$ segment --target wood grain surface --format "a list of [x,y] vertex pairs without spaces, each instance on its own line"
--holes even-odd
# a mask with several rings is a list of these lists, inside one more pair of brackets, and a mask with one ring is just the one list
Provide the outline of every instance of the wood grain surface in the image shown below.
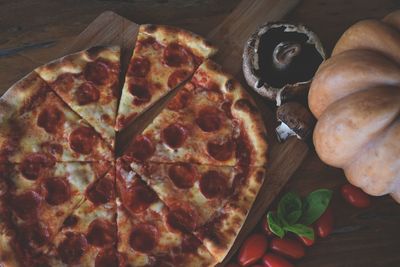
[[[203,1],[189,0],[176,1],[166,0],[81,1],[77,0],[22,0],[10,1],[0,0],[0,92],[4,92],[13,83],[35,67],[60,55],[65,48],[87,25],[101,13],[107,10],[112,10],[137,23],[162,23],[180,26],[205,35],[221,23],[240,1],[236,0],[207,0]],[[308,249],[306,257],[298,263],[298,266],[395,266],[400,266],[400,206],[388,197],[380,197],[374,199],[372,208],[365,210],[354,209],[344,202],[336,191],[334,200],[335,222],[336,233],[326,239],[318,241],[316,245]],[[400,0],[304,0],[285,18],[289,21],[305,23],[319,35],[329,53],[341,33],[354,22],[363,18],[379,18],[392,10],[400,8]],[[312,149],[301,166],[292,177],[285,190],[292,190],[304,194],[321,187],[337,189],[345,180],[343,171],[324,165]]]

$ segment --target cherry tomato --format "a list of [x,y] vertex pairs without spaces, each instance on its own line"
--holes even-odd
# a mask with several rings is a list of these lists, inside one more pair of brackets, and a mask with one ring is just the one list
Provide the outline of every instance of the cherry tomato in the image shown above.
[[267,249],[268,245],[267,239],[266,239],[265,235],[261,234],[252,234],[245,240],[239,252],[238,257],[238,261],[241,266],[248,266],[258,261],[264,254]]
[[275,254],[271,253],[267,253],[263,258],[263,262],[265,267],[294,267],[292,264],[285,259]]
[[290,258],[295,259],[299,259],[305,256],[305,250],[302,244],[298,241],[286,238],[275,238],[271,240],[270,246],[272,250]]
[[346,184],[341,187],[341,192],[344,199],[349,203],[355,207],[360,208],[366,208],[370,206],[371,204],[371,200],[370,196],[363,191],[361,189],[350,184]]
[[262,225],[261,226],[264,233],[269,237],[275,236],[274,235],[274,233],[270,230],[267,219],[267,215],[266,217],[265,215],[262,221]]
[[333,228],[334,221],[332,209],[329,206],[325,211],[320,217],[314,224],[314,229],[316,233],[319,237],[325,238],[326,237],[332,232]]
[[313,240],[309,239],[306,237],[302,236],[298,236],[298,239],[306,246],[311,246],[315,243],[315,239]]
[[240,265],[236,263],[230,263],[225,266],[227,267],[240,267]]

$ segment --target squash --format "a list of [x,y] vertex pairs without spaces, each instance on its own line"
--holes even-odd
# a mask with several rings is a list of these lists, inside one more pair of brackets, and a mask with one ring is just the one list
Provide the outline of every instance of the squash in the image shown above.
[[314,130],[313,139],[316,151],[322,161],[330,165],[344,169],[345,174],[350,183],[361,188],[368,194],[377,195],[391,194],[394,199],[400,203],[400,10],[387,15],[383,20],[365,20],[358,22],[345,31],[337,43],[332,53],[332,57],[322,63],[317,71],[310,88],[308,99],[310,109],[318,121]]

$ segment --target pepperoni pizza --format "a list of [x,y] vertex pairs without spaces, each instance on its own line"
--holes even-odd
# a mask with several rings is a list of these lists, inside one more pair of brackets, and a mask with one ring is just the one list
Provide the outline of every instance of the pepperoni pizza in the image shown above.
[[120,47],[94,47],[84,51],[69,55],[40,67],[35,70],[50,86],[69,106],[92,126],[105,140],[109,144],[114,147],[115,133],[113,129],[116,116],[119,93],[118,89],[120,68]]
[[120,158],[117,163],[117,182],[119,194],[117,222],[118,228],[118,237],[119,241],[118,248],[123,264],[135,266],[211,266],[216,263],[215,259],[199,240],[187,230],[182,228],[176,215],[164,203],[159,200],[156,193],[145,184],[135,172],[134,173],[124,159]]
[[37,74],[33,72],[17,83],[6,92],[0,100],[0,155],[9,161],[15,163],[21,163],[28,154],[35,152],[41,152],[46,154],[51,158],[57,161],[88,161],[111,160],[113,157],[112,151],[107,144],[94,129],[67,106],[47,85]]
[[[140,29],[124,82],[120,82],[120,49],[116,47],[94,47],[59,59],[38,68],[11,87],[0,99],[0,267],[26,266],[155,267],[161,266],[198,267],[214,266],[226,256],[244,222],[262,183],[265,172],[267,146],[263,122],[254,102],[238,81],[209,59],[217,50],[201,37],[187,31],[169,26],[143,25]],[[121,151],[122,157],[116,158],[114,148],[116,132],[135,122],[137,116],[146,116],[146,110],[162,102],[169,93],[174,94],[153,121]]]
[[200,36],[181,29],[169,26],[151,25],[140,26],[135,48],[129,66],[125,79],[115,130],[121,130],[131,123],[135,118],[144,112],[161,98],[191,76],[201,62],[215,53],[216,49]]
[[178,162],[187,162],[200,164],[233,166],[240,165],[265,166],[266,154],[265,129],[254,102],[236,80],[230,75],[222,71],[219,66],[210,60],[206,60],[197,70],[190,81],[186,83],[183,87],[146,129],[134,139],[126,154],[131,156],[137,161],[148,161],[169,163]]

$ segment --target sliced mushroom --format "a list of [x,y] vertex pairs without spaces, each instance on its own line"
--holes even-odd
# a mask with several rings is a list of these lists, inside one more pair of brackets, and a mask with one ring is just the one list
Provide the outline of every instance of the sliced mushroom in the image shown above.
[[263,25],[249,38],[244,49],[243,56],[243,70],[247,83],[257,92],[261,95],[277,102],[278,106],[285,101],[307,92],[310,83],[318,67],[326,58],[324,50],[320,41],[316,34],[311,31],[301,24],[295,25],[284,23],[268,23]]
[[299,103],[295,102],[289,102],[282,105],[278,108],[276,113],[277,119],[280,124],[276,129],[277,136],[279,141],[282,142],[286,140],[289,136],[295,136],[301,140],[305,140],[311,134],[316,122],[310,111],[305,107]]

